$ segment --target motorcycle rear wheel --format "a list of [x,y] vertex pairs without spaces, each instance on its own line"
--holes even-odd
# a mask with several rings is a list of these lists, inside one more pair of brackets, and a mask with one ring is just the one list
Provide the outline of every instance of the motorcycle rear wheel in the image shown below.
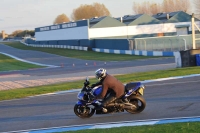
[[75,104],[74,108],[74,112],[78,117],[83,118],[89,118],[95,113],[95,109],[92,109],[88,107],[86,107],[79,105]]
[[141,96],[137,96],[133,95],[134,96],[130,96],[129,99],[130,103],[135,105],[137,108],[135,109],[125,109],[126,111],[132,114],[140,113],[141,112],[145,109],[146,105],[146,103],[145,99]]

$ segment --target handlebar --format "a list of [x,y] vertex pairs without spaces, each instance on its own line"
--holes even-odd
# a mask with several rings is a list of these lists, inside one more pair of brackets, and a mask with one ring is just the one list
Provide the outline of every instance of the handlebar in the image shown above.
[[84,86],[88,86],[90,83],[90,82],[86,80],[84,83]]

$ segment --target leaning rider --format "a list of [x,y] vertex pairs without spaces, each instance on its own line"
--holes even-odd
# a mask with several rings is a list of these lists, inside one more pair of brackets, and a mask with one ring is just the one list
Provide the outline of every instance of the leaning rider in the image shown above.
[[[101,68],[97,70],[96,69],[95,75],[98,80],[100,81],[95,84],[91,84],[93,85],[90,87],[94,88],[95,86],[102,85],[102,91],[100,95],[95,98],[99,99],[103,99],[105,96],[107,92],[107,91],[112,90],[110,91],[114,93],[112,93],[106,98],[103,100],[102,104],[99,105],[99,109],[103,109],[104,112],[104,110],[106,108],[108,104],[113,102],[117,99],[122,97],[123,96],[125,92],[125,88],[123,84],[113,76],[108,74],[107,75],[106,69]],[[124,102],[128,102],[126,99]],[[105,107],[105,108],[102,108],[104,107]]]

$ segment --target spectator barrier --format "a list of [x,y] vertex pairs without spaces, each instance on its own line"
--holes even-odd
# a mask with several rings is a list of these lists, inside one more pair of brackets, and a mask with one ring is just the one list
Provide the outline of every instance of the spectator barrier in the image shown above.
[[88,51],[88,47],[76,46],[62,45],[44,45],[38,44],[40,45],[36,44],[29,44],[25,43],[22,41],[20,42],[27,46],[35,47],[39,47],[52,48],[59,48],[68,49],[72,49],[79,50]]

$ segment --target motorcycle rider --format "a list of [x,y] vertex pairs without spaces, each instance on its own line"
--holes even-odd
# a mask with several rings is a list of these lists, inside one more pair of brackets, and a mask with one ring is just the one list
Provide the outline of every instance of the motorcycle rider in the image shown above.
[[[107,91],[111,91],[110,95],[105,99],[104,100],[99,106],[97,109],[103,109],[104,112],[106,112],[105,108],[108,104],[113,102],[117,99],[122,97],[123,96],[125,92],[125,88],[123,84],[113,76],[107,73],[105,68],[100,68],[96,70],[95,73],[96,78],[100,81],[94,84],[93,83],[91,87],[94,88],[95,86],[102,85],[102,92],[98,97],[97,95],[97,99],[100,98],[98,99],[103,99],[105,96],[107,92]],[[126,99],[122,100],[125,102],[128,102],[128,100]]]

